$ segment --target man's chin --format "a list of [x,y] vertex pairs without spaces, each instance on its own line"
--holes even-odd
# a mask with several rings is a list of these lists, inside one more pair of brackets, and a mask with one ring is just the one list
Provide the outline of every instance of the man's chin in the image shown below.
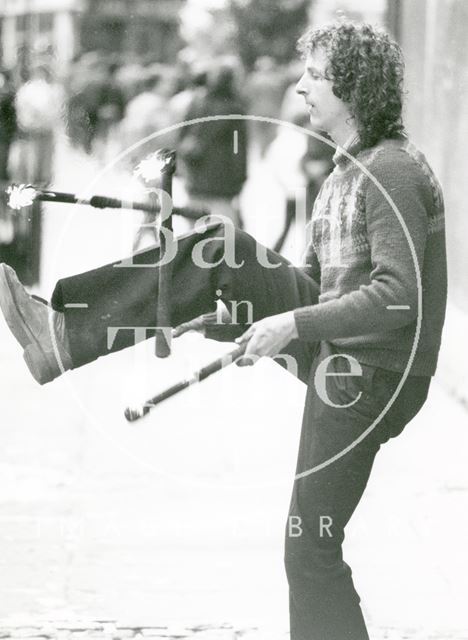
[[315,130],[319,131],[323,131],[324,130],[319,118],[315,117],[313,113],[309,113],[309,120],[311,127]]
[[327,131],[324,127],[322,122],[316,117],[314,117],[311,113],[309,117],[310,127],[311,129],[319,133],[327,133]]

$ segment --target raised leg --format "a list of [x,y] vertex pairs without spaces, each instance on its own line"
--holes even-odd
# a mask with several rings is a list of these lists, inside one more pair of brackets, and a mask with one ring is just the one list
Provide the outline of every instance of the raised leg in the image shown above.
[[[234,235],[233,252],[229,250],[228,236],[224,224],[210,226],[204,233],[193,232],[178,240],[177,252],[173,260],[172,283],[172,312],[171,325],[175,326],[215,309],[216,299],[222,299],[230,310],[235,310],[235,319],[240,325],[297,307],[317,302],[318,288],[314,281],[279,255],[262,247],[247,233],[231,227],[230,233]],[[158,269],[159,249],[155,248],[135,255],[130,265],[122,266],[125,262],[111,264],[58,282],[52,298],[53,309],[64,313],[73,366],[80,366],[110,352],[130,346],[134,343],[134,327],[154,327],[156,302],[158,291]],[[108,330],[116,327],[128,327],[119,331],[110,349],[108,347]],[[155,334],[150,330],[147,337]],[[205,263],[200,263],[200,255]]]

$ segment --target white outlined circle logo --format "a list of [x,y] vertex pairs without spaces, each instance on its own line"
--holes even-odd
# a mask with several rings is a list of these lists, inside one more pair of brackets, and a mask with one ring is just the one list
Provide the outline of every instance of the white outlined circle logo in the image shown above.
[[[340,149],[341,153],[357,166],[362,173],[370,179],[385,199],[400,223],[408,243],[415,271],[417,288],[417,307],[416,330],[407,365],[397,386],[392,396],[378,416],[364,432],[341,451],[319,464],[296,475],[295,479],[301,479],[319,471],[335,462],[345,455],[366,438],[376,427],[388,412],[398,396],[408,376],[415,357],[420,337],[422,324],[422,285],[421,274],[415,247],[405,222],[394,201],[380,183],[362,163],[344,149]],[[325,137],[311,130],[278,119],[258,116],[231,114],[219,116],[209,116],[185,121],[153,133],[139,141],[117,155],[115,159],[106,165],[96,176],[82,193],[89,193],[101,178],[119,162],[141,146],[166,134],[187,126],[218,120],[241,120],[265,122],[277,126],[285,126],[291,129],[316,138],[336,149],[336,145]],[[57,344],[51,317],[48,323],[56,358],[62,373],[65,371],[63,366]],[[57,245],[55,255],[57,254],[57,249],[72,219],[70,218],[62,233]],[[89,412],[78,397],[74,394],[84,412],[90,417]],[[96,426],[96,422],[92,417],[92,421]]]

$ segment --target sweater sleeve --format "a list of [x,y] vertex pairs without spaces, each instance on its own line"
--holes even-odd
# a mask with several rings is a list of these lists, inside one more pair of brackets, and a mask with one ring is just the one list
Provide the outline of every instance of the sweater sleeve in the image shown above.
[[[417,318],[419,278],[416,274],[414,259],[422,273],[428,226],[428,208],[432,204],[430,186],[426,178],[411,159],[397,158],[392,154],[376,163],[371,169],[372,175],[384,190],[383,194],[373,179],[366,177],[365,211],[371,263],[370,282],[337,298],[316,305],[296,309],[294,313],[299,339],[306,341],[312,341],[361,336],[393,330],[410,323]],[[397,210],[397,214],[387,197],[392,200]],[[408,308],[402,309],[390,309],[395,306]]]

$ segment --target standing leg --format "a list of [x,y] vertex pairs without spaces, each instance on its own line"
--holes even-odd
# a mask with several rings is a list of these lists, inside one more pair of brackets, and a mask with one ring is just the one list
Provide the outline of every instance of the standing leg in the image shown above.
[[[285,563],[290,589],[290,610],[291,640],[369,640],[359,603],[360,599],[354,587],[350,567],[343,561],[342,548],[345,528],[365,489],[377,451],[382,443],[399,433],[420,408],[426,399],[430,378],[409,376],[391,409],[368,436],[345,454],[326,465],[327,461],[336,456],[355,441],[377,418],[393,394],[401,378],[402,374],[362,365],[362,376],[327,376],[326,388],[330,404],[343,405],[359,400],[347,408],[335,408],[320,397],[314,385],[315,374],[318,364],[326,357],[339,352],[328,343],[322,343],[311,370],[303,422],[296,474],[305,474],[295,480],[286,531]],[[331,374],[349,372],[349,364],[343,357],[329,361],[327,372]],[[323,463],[323,468],[311,471]]]

